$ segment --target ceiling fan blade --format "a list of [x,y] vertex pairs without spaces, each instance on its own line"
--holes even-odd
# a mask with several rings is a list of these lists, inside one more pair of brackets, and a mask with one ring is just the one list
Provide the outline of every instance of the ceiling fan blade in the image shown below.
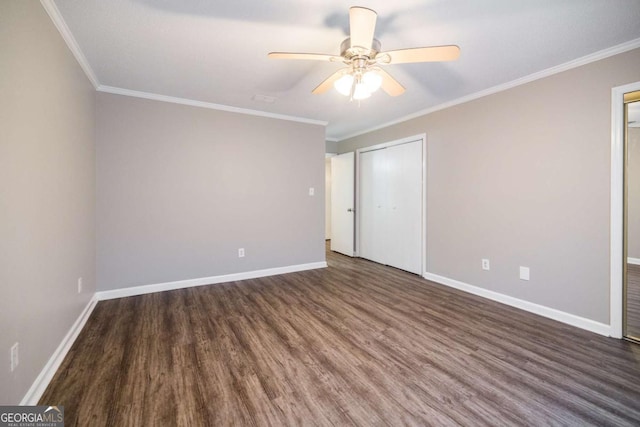
[[326,79],[315,88],[312,92],[314,94],[322,94],[328,91],[333,85],[336,81],[344,75],[345,70],[348,70],[348,68],[342,68],[336,72]]
[[439,46],[415,48],[403,49],[384,52],[379,53],[376,57],[380,63],[392,64],[405,63],[444,61],[450,61],[458,59],[460,52],[460,48],[455,45],[448,45],[444,46]]
[[405,92],[405,88],[396,80],[388,73],[384,70],[377,68],[376,71],[382,78],[382,82],[381,87],[388,95],[393,96],[397,96],[402,94]]
[[278,52],[270,52],[268,55],[269,58],[276,59],[285,59],[306,60],[329,61],[334,62],[338,61],[342,61],[342,58],[338,56],[324,54],[306,53],[300,53]]
[[370,9],[362,7],[351,7],[349,11],[350,25],[350,37],[351,47],[360,47],[368,50],[371,49],[376,25],[377,16],[376,12]]

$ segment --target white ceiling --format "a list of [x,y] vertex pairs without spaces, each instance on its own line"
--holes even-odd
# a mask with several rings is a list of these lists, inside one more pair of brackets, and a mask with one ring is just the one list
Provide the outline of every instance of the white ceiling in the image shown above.
[[[101,86],[118,88],[328,122],[327,139],[338,140],[427,109],[471,95],[627,42],[640,47],[640,0],[364,0],[353,4],[338,0],[55,0],[55,4]],[[397,64],[385,68],[408,89],[404,95],[391,98],[381,91],[358,104],[332,90],[325,95],[312,95],[310,90],[343,65],[338,63],[276,60],[266,59],[269,51],[311,52],[339,54],[339,44],[348,34],[348,8],[353,5],[369,7],[379,12],[376,35],[385,50],[457,43],[461,49],[460,60],[448,63]],[[276,100],[271,104],[254,100],[254,95],[274,96]]]

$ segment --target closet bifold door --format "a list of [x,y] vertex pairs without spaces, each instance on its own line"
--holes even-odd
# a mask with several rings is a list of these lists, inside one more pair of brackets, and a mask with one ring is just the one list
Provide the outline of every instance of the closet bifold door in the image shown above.
[[387,264],[386,252],[387,242],[387,228],[380,225],[387,224],[387,179],[386,148],[361,153],[359,166],[360,170],[360,247],[359,256],[383,264]]
[[421,274],[422,188],[422,141],[413,141],[370,151],[361,152],[359,161],[360,175],[360,257],[415,273]]
[[421,140],[391,147],[387,150],[388,176],[388,191],[387,200],[388,208],[387,229],[390,236],[387,243],[388,262],[386,264],[417,274],[421,273],[421,228],[422,178],[422,149]]

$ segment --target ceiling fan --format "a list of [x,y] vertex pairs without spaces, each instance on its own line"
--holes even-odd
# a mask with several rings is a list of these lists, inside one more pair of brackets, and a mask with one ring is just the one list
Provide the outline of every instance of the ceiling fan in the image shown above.
[[392,64],[457,60],[461,51],[458,46],[452,45],[412,48],[381,52],[381,42],[374,37],[377,15],[375,11],[362,7],[351,7],[349,10],[350,36],[341,43],[339,56],[325,54],[307,53],[272,52],[268,54],[268,58],[283,59],[314,60],[336,62],[342,62],[348,66],[340,69],[325,80],[312,91],[313,94],[321,94],[326,92],[333,86],[342,94],[356,100],[367,98],[380,87],[390,96],[398,96],[405,92],[405,88],[388,73],[378,66]]

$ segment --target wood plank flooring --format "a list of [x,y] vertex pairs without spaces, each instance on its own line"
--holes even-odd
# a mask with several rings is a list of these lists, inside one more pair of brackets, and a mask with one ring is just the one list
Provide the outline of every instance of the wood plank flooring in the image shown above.
[[100,302],[41,399],[41,404],[64,405],[66,426],[351,425],[522,425],[637,426],[640,422],[640,346],[625,341],[606,338],[427,281],[417,276],[363,260],[329,253],[327,269],[193,288]]

